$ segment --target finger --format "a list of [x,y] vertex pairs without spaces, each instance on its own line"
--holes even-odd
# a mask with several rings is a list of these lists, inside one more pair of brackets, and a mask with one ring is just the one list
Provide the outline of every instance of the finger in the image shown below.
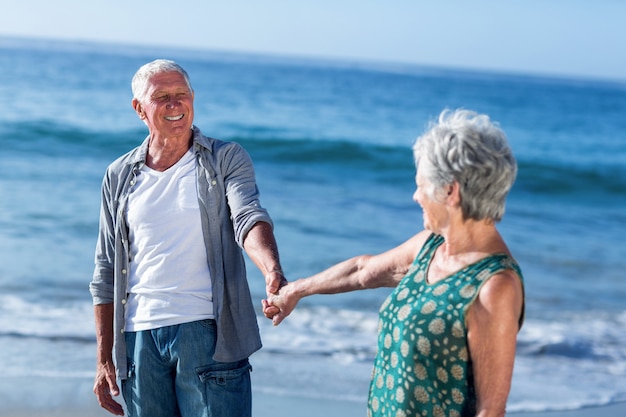
[[286,316],[283,315],[282,312],[280,312],[273,316],[272,321],[273,325],[276,326],[277,326],[283,321]]
[[280,313],[280,309],[279,308],[274,306],[269,306],[264,312],[265,316],[269,318],[273,318],[276,314]]
[[269,309],[271,308],[267,300],[263,299],[262,302],[262,306],[263,314],[268,318],[273,318],[270,315]]
[[266,277],[266,291],[268,296],[274,294],[278,294],[279,290],[283,287],[288,284],[287,279],[281,274],[274,274],[272,278]]
[[120,392],[116,380],[117,379],[113,376],[112,378],[109,374],[107,377],[107,382],[109,386],[111,394],[114,396],[118,396]]
[[281,280],[284,277],[280,271],[272,271],[265,275],[266,287],[266,291],[268,295],[276,293],[279,289]]
[[262,306],[264,311],[268,310],[269,309],[277,308],[276,306],[270,303],[271,302],[266,299],[263,299],[262,302]]
[[274,279],[270,281],[266,287],[266,291],[268,295],[275,294],[277,294],[280,288],[280,279]]
[[123,407],[113,399],[110,392],[107,387],[101,385],[97,387],[96,394],[97,399],[100,406],[104,409],[115,415],[123,416],[124,412]]
[[106,404],[101,404],[101,406],[112,414],[120,416],[124,416],[124,410],[122,406],[111,398]]
[[272,319],[274,315],[275,315],[281,311],[278,307],[271,305],[266,301],[268,300],[262,300],[263,308],[263,312],[266,318]]

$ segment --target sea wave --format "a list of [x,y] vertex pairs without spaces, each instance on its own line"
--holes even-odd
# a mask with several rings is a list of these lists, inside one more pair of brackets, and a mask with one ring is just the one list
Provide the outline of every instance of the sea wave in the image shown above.
[[16,154],[45,155],[52,157],[64,156],[69,157],[80,157],[95,156],[109,159],[129,150],[143,140],[146,136],[146,131],[142,128],[117,130],[89,129],[82,127],[45,119],[24,120],[0,124],[0,135],[3,139],[3,148],[6,156],[10,151]]
[[[367,177],[368,173],[387,181],[399,179],[411,182],[415,169],[410,145],[382,145],[355,142],[347,139],[323,140],[296,136],[280,131],[253,130],[244,136],[236,135],[222,138],[240,143],[247,149],[256,163],[273,164],[277,167],[288,165],[314,168],[333,176],[339,173],[358,173]],[[5,123],[0,127],[0,134],[3,138],[3,155],[39,154],[52,157],[98,158],[109,161],[138,145],[148,133],[142,128],[101,130],[72,126],[50,120],[36,120]],[[519,165],[517,181],[513,191],[540,196],[550,195],[556,198],[566,197],[608,198],[612,199],[626,196],[626,166],[612,162],[596,163],[549,160],[538,160],[533,156],[517,155]]]
[[622,164],[606,164],[602,165],[590,164],[571,164],[540,162],[528,160],[522,160],[519,164],[518,182],[516,186],[528,193],[540,195],[548,194],[557,197],[586,195],[588,199],[602,195],[619,197],[626,195],[626,167]]
[[[385,174],[386,179],[396,178],[412,180],[415,168],[411,149],[407,146],[387,146],[338,140],[334,141],[302,139],[295,140],[239,138],[232,139],[240,142],[249,150],[255,160],[278,164],[289,164],[310,165],[325,167],[333,172],[350,170],[356,172]],[[612,199],[626,196],[626,167],[622,164],[610,164],[566,163],[555,161],[540,161],[520,155],[518,159],[518,175],[514,192],[541,196],[548,195],[558,198],[571,196],[576,197],[585,195],[586,199],[608,197]]]

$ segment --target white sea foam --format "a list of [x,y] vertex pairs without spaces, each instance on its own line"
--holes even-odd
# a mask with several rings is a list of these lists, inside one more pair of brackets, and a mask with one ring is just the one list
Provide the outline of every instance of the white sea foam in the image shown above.
[[[529,411],[574,409],[586,406],[606,404],[626,399],[626,313],[590,312],[560,313],[547,319],[528,318],[519,336],[517,357],[509,406],[510,411]],[[365,312],[324,306],[303,305],[298,307],[280,326],[274,328],[266,318],[258,318],[265,348],[252,358],[257,389],[263,390],[267,381],[277,381],[268,386],[276,394],[310,396],[314,387],[315,396],[353,400],[366,396],[374,356],[376,351],[377,314],[375,310]],[[26,300],[15,295],[0,295],[0,348],[4,352],[0,359],[0,367],[8,378],[32,377],[58,380],[87,379],[93,374],[95,359],[95,344],[92,307],[88,302],[72,300],[49,303]]]
[[[626,328],[624,320],[625,312],[614,315],[598,312],[563,314],[547,321],[535,319],[527,320],[519,336],[518,351],[509,406],[510,411],[531,411],[577,409],[585,406],[600,405],[622,400],[626,395]],[[327,395],[355,397],[354,386],[365,387],[360,395],[366,395],[369,375],[362,370],[371,366],[376,347],[377,314],[327,308],[308,308],[297,310],[276,329],[267,321],[261,321],[265,355],[277,359],[273,369],[279,368],[286,362],[293,368],[293,361],[300,355],[308,365],[300,364],[306,368],[306,378],[315,381],[324,381],[329,371],[335,377],[345,378],[352,373],[354,382],[341,386],[325,381],[319,390],[328,390]],[[303,373],[299,370],[286,376],[285,386],[291,388],[311,386],[299,380]],[[305,388],[298,395],[306,395]]]
[[93,307],[88,301],[80,300],[61,300],[57,298],[50,300],[44,300],[36,298],[26,299],[14,294],[0,295],[0,336],[8,336],[28,338],[73,339],[95,340],[95,336],[93,312]]

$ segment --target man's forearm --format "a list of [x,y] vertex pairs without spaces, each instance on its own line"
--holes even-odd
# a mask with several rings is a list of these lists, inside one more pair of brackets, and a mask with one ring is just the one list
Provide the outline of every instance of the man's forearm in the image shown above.
[[244,249],[250,258],[260,270],[266,281],[268,294],[277,292],[285,280],[280,262],[279,254],[277,245],[272,228],[267,222],[258,222],[251,228],[246,237],[244,243]]
[[272,228],[267,222],[257,222],[250,230],[247,235],[244,242],[244,248],[246,252],[265,277],[269,272],[282,271],[279,256],[277,244],[273,232]]
[[94,312],[96,332],[97,350],[97,359],[98,363],[112,362],[113,334],[113,328],[114,306],[111,302],[111,304],[102,304],[94,306]]

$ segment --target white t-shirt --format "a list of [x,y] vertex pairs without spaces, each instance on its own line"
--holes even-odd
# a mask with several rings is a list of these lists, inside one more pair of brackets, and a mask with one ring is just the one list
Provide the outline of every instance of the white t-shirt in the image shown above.
[[140,331],[205,319],[213,318],[212,292],[210,274],[202,231],[201,218],[196,189],[195,156],[190,150],[174,165],[162,173],[144,165],[137,177],[136,183],[130,195],[126,214],[130,241],[130,270],[128,283],[126,309],[126,331]]

